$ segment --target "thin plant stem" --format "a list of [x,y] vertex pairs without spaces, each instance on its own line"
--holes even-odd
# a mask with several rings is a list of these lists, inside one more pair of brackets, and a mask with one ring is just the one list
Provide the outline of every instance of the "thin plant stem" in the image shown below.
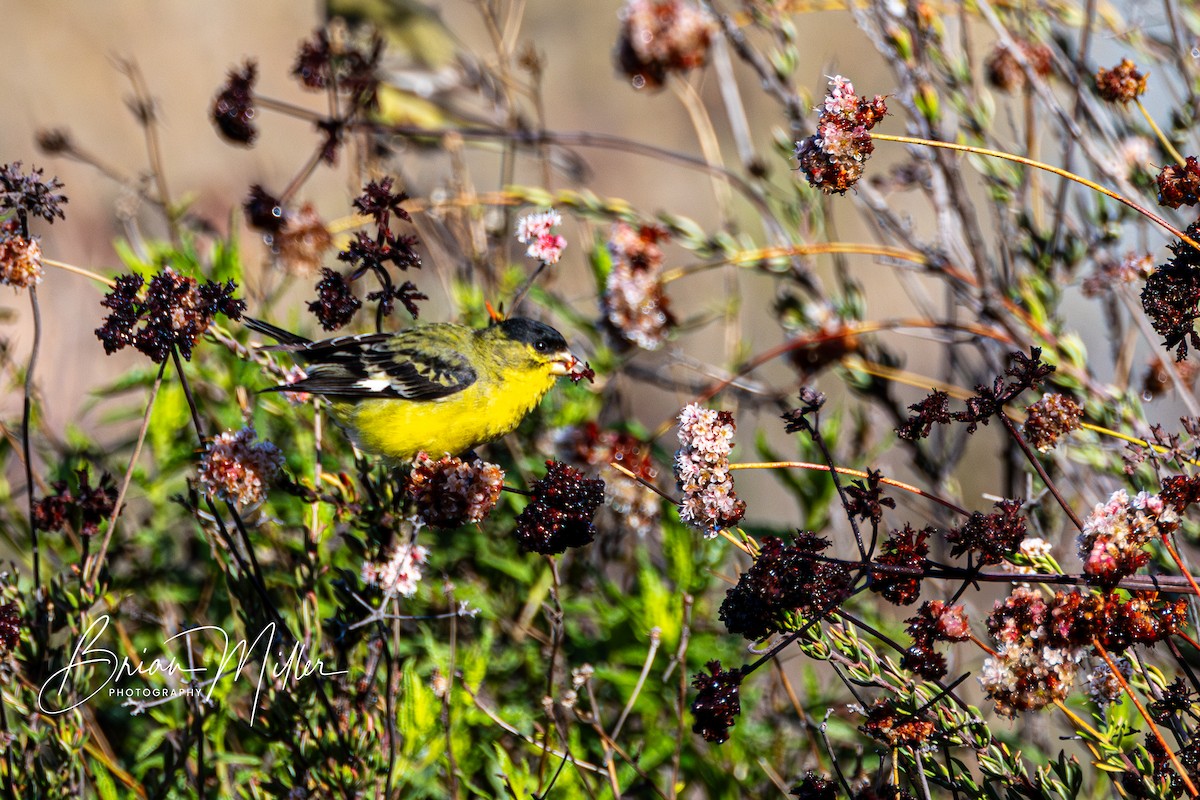
[[40,310],[35,285],[28,286],[33,326],[33,340],[26,369],[24,384],[22,423],[22,444],[32,550],[33,571],[40,619],[42,615],[42,593],[39,531],[34,522],[34,514],[35,504],[31,441],[30,432],[33,406],[34,378],[40,347],[42,330]]
[[99,274],[77,266],[51,259],[44,259],[41,263],[50,266],[88,278],[104,284],[111,288],[115,288],[116,281]]
[[1165,135],[1143,104],[1140,99],[1134,98],[1139,110],[1161,144],[1168,153],[1180,166],[1184,166],[1187,162]]
[[1006,152],[985,148],[913,137],[882,134],[871,134],[872,140],[941,148],[1007,160],[1052,173],[1085,186],[1125,205],[1148,219],[1195,249],[1200,250],[1200,244],[1148,209],[1117,193],[1083,177],[1046,163],[1036,161]]
[[1049,476],[1041,462],[1034,453],[1011,419],[1000,409],[997,414],[1005,428],[1020,448],[1043,482],[1045,486],[1078,530],[1082,531],[1084,523],[1061,494],[1054,482]]

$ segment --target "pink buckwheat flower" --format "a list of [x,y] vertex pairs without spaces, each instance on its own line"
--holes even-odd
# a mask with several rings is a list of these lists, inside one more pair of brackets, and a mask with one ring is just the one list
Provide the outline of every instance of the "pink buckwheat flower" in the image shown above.
[[1114,584],[1122,578],[1132,574],[1149,561],[1149,555],[1144,548],[1145,544],[1163,534],[1173,532],[1179,525],[1179,515],[1158,496],[1143,491],[1131,500],[1123,489],[1112,494],[1106,503],[1096,505],[1079,536],[1079,554],[1084,563],[1084,572],[1104,584]]
[[246,507],[257,505],[265,499],[267,487],[274,481],[283,465],[283,455],[275,445],[267,441],[255,441],[256,434],[252,425],[236,431],[226,431],[213,439],[202,458],[198,476],[210,495]]
[[720,530],[734,526],[745,515],[746,503],[736,497],[729,465],[729,454],[733,446],[735,424],[731,412],[708,409],[693,403],[685,407],[679,416],[679,439],[681,446],[675,456],[675,472],[678,484],[684,495],[680,505],[680,518],[684,522],[704,530],[707,537],[715,537]]
[[565,238],[552,232],[552,228],[562,225],[561,215],[552,208],[544,212],[526,215],[519,220],[516,235],[517,241],[528,245],[526,253],[529,257],[538,259],[548,265],[557,264],[567,243]]
[[397,546],[391,551],[387,561],[379,563],[367,562],[362,565],[362,577],[365,583],[378,586],[389,597],[411,597],[415,594],[422,575],[422,565],[427,561],[428,549],[410,542],[406,542]]

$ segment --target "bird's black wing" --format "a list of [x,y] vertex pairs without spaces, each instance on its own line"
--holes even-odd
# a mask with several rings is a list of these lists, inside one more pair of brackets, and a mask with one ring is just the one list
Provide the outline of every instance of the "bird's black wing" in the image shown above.
[[420,338],[401,335],[377,333],[342,337],[307,343],[288,343],[282,348],[294,353],[305,364],[306,378],[294,383],[275,387],[267,391],[296,391],[347,398],[400,398],[412,400],[431,400],[451,395],[473,384],[478,376],[466,356],[454,349],[423,347]]

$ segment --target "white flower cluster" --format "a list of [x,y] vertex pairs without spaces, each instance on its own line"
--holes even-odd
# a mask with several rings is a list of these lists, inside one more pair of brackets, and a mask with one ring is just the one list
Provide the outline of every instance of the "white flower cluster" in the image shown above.
[[208,447],[202,459],[198,476],[210,494],[243,507],[253,506],[265,499],[266,489],[277,476],[284,462],[283,456],[277,447],[268,441],[255,442],[256,432],[252,425],[236,431],[227,431],[215,437]]
[[680,507],[681,520],[705,531],[707,537],[716,536],[719,530],[732,527],[745,515],[745,503],[737,498],[729,468],[729,455],[732,449],[735,424],[731,413],[712,410],[693,403],[685,407],[679,415],[679,439],[681,446],[675,456],[675,474],[679,487],[684,494]]
[[387,597],[410,597],[414,595],[422,575],[422,566],[427,560],[428,550],[409,541],[395,547],[386,562],[381,563],[365,562],[362,568],[362,578],[366,583],[379,586]]

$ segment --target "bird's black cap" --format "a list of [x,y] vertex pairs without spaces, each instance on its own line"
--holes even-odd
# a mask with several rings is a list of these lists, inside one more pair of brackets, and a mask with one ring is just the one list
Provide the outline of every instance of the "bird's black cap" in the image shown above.
[[507,337],[513,340],[529,344],[540,352],[556,352],[568,350],[568,345],[564,337],[555,329],[543,323],[526,318],[516,317],[507,319],[497,323]]

